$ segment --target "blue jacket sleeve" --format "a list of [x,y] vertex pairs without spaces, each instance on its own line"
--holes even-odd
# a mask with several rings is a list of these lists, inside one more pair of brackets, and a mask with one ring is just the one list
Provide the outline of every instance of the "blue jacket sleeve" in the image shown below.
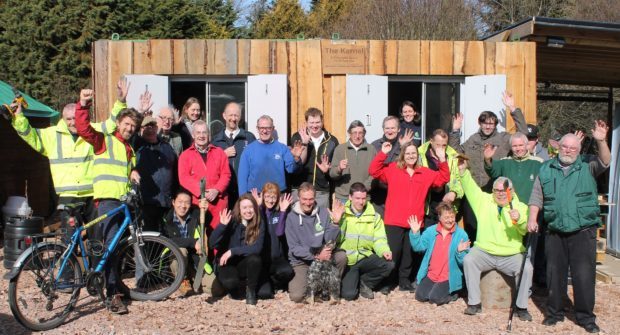
[[249,158],[250,153],[247,149],[241,155],[238,170],[238,174],[237,178],[239,195],[242,195],[248,192],[248,181],[250,169],[250,165]]
[[[418,252],[424,252],[428,249],[429,245],[429,238],[431,238],[430,234],[434,228],[429,227],[424,233],[420,234],[420,232],[414,233],[410,230],[409,235],[410,243],[413,251]],[[433,227],[435,226],[430,226]]]
[[265,232],[265,226],[264,222],[260,222],[259,227],[259,234],[257,238],[252,245],[246,245],[230,248],[231,254],[233,255],[246,256],[256,254],[260,254],[262,250],[264,244]]
[[288,147],[284,146],[283,155],[285,166],[286,173],[287,172],[291,174],[296,172],[302,166],[301,161],[301,159],[298,163],[294,158]]

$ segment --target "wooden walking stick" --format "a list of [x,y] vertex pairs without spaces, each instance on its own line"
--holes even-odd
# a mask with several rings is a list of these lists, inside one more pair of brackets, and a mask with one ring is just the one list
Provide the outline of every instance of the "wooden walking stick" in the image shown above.
[[[199,241],[201,249],[201,254],[199,262],[193,284],[193,289],[196,293],[201,285],[204,272],[204,268],[207,261],[208,253],[205,228],[205,220],[206,210],[200,207],[200,215],[199,222],[200,224]],[[200,196],[201,202],[205,197],[205,178],[200,179]]]

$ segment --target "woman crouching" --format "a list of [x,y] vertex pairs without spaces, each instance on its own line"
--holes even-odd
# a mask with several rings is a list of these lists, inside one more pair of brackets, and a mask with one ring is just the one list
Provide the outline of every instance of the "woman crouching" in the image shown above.
[[456,225],[455,212],[450,203],[442,202],[436,207],[436,211],[439,216],[439,223],[428,228],[420,235],[421,222],[414,216],[409,217],[410,230],[410,242],[414,252],[425,252],[423,259],[417,275],[417,288],[415,296],[418,301],[429,301],[438,305],[446,304],[458,296],[454,293],[462,289],[463,277],[462,267],[464,257],[468,250],[470,243],[469,239],[465,231]]
[[217,249],[216,264],[216,277],[225,289],[232,294],[243,291],[241,284],[242,280],[247,281],[246,294],[246,303],[254,306],[257,302],[256,291],[262,267],[261,253],[264,243],[265,232],[258,206],[252,195],[247,194],[240,197],[233,209],[232,213],[227,209],[223,209],[220,213],[220,223],[212,233],[208,247]]

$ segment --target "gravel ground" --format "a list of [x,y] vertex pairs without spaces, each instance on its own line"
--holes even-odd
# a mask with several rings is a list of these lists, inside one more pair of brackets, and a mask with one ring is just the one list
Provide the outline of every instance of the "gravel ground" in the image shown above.
[[[292,303],[285,293],[278,293],[274,300],[259,300],[258,306],[247,306],[244,301],[231,300],[227,297],[213,304],[207,303],[207,295],[197,295],[185,298],[174,297],[162,302],[133,302],[129,307],[130,314],[121,316],[111,315],[103,308],[101,303],[82,290],[78,307],[61,327],[48,332],[50,334],[266,334],[386,334],[406,333],[427,334],[504,334],[509,313],[508,309],[484,309],[482,314],[468,317],[462,313],[466,305],[462,299],[440,307],[415,301],[412,294],[394,291],[388,297],[378,294],[374,300],[361,299],[354,302],[343,301],[337,305],[322,303],[307,305]],[[542,325],[545,297],[534,297],[530,302],[530,312],[534,318],[534,322],[523,322],[514,317],[512,334],[585,334],[584,330],[575,324],[570,311],[567,320],[551,328]],[[620,285],[597,283],[597,302],[595,310],[603,334],[618,334],[620,330]],[[7,295],[8,281],[0,280],[0,334],[13,335],[30,333],[15,321],[9,309]],[[8,271],[0,267],[0,277]],[[0,262],[4,253],[0,248]]]

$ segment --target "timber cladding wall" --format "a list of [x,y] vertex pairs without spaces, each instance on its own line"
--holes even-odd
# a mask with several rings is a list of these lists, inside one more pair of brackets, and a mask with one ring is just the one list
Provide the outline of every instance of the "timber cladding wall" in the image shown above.
[[[536,43],[522,42],[438,41],[357,40],[353,41],[309,40],[290,41],[268,40],[171,40],[117,41],[101,40],[93,43],[93,79],[96,94],[105,98],[96,100],[97,119],[105,118],[116,96],[115,88],[117,79],[123,74],[200,75],[229,75],[286,74],[288,78],[290,122],[290,129],[295,131],[303,118],[303,112],[310,107],[317,107],[325,112],[325,126],[341,140],[345,139],[346,74],[324,73],[322,50],[329,46],[342,45],[355,45],[365,49],[362,67],[357,69],[357,74],[392,75],[454,75],[459,76],[493,74],[505,74],[507,78],[507,89],[514,94],[517,104],[523,108],[528,122],[536,122]],[[508,119],[508,129],[513,129],[512,120]]]

